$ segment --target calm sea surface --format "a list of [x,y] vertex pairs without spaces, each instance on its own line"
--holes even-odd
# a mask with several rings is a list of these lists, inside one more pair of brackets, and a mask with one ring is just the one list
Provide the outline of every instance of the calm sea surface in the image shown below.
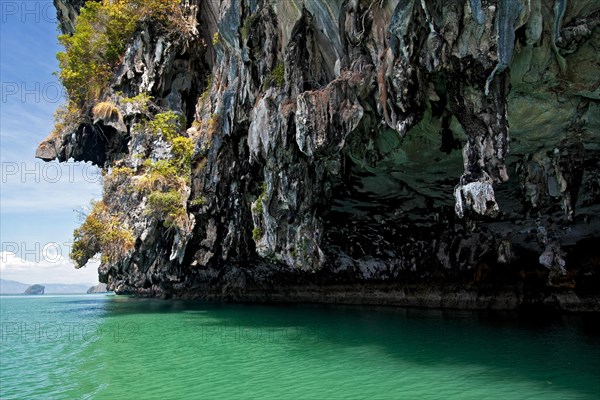
[[514,314],[305,306],[218,305],[195,302],[153,300],[104,295],[80,296],[0,297],[1,346],[0,355],[0,399],[174,399],[179,398],[202,399],[528,399],[600,399],[600,331],[596,324],[599,316],[571,316],[536,318]]

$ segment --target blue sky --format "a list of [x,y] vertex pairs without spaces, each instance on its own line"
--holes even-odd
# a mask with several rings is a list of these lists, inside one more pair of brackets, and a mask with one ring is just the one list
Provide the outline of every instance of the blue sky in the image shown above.
[[53,73],[59,69],[55,55],[61,49],[57,41],[58,32],[55,11],[51,0],[33,1],[14,1],[0,0],[0,80],[2,87],[0,102],[0,153],[2,172],[0,180],[0,278],[29,283],[86,283],[93,284],[97,282],[96,263],[76,271],[67,257],[73,231],[80,223],[80,211],[89,205],[91,199],[101,197],[101,189],[99,171],[89,164],[72,162],[61,165],[55,162],[45,163],[34,158],[36,146],[52,131],[54,110],[64,102],[63,90]]

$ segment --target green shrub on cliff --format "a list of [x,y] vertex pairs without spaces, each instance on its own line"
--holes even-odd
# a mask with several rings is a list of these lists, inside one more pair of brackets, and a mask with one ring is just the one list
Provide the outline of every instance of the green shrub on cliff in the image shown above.
[[179,137],[174,139],[172,152],[174,157],[169,160],[159,160],[155,162],[148,160],[144,163],[146,171],[138,181],[137,188],[148,196],[146,214],[151,215],[163,221],[164,226],[168,228],[175,227],[184,228],[187,219],[185,199],[183,194],[189,182],[189,178],[193,143],[189,138]]
[[264,88],[265,90],[269,87],[274,84],[279,89],[283,88],[285,81],[285,65],[283,62],[279,62],[273,69],[268,77],[264,81]]
[[93,203],[91,212],[87,216],[82,226],[74,231],[74,241],[70,256],[77,268],[83,267],[88,261],[91,258],[98,253],[102,253],[102,262],[116,262],[133,248],[134,242],[133,232],[129,229],[123,226],[123,222],[119,215],[112,212],[109,208],[103,201]]
[[185,184],[185,179],[181,178],[175,165],[169,160],[160,160],[153,162],[147,159],[144,163],[146,170],[137,183],[137,188],[144,193],[149,193],[156,190],[161,190],[178,189]]
[[279,62],[276,66],[272,72],[272,78],[273,80],[276,84],[278,88],[282,88],[285,82],[285,66],[283,62]]
[[204,206],[207,204],[207,200],[205,196],[201,196],[192,200],[190,203],[191,206],[196,207]]
[[[92,211],[80,228],[75,231],[75,243],[71,256],[78,266],[84,265],[90,257],[99,252],[103,253],[104,261],[111,262],[115,260],[114,255],[119,253],[117,244],[126,244],[124,231],[114,230],[112,226],[118,226],[118,216],[109,212],[110,208],[121,207],[114,204],[113,198],[122,199],[127,196],[138,195],[147,199],[146,215],[151,215],[162,221],[167,228],[176,227],[184,230],[188,223],[185,194],[190,183],[191,165],[195,143],[192,139],[184,136],[185,120],[181,115],[171,111],[156,114],[151,120],[144,123],[142,129],[153,135],[160,135],[171,145],[171,157],[154,161],[147,159],[139,170],[124,166],[114,167],[106,174],[104,195],[107,203],[102,202],[96,203]],[[131,98],[132,102],[144,101],[149,98]],[[136,176],[137,171],[141,171],[141,176]],[[134,236],[131,234],[131,244]]]
[[267,198],[267,184],[268,183],[264,182],[261,185],[261,192],[258,197],[252,210],[255,215],[261,217],[263,212],[263,203]]
[[190,183],[191,164],[194,147],[194,143],[192,139],[182,136],[178,136],[181,126],[174,126],[174,121],[179,121],[178,115],[167,111],[149,123],[150,130],[160,131],[171,145],[171,158],[154,161],[148,160],[144,163],[145,172],[137,184],[137,188],[148,196],[146,213],[162,220],[167,228],[175,227],[184,228],[187,220],[186,207],[184,196],[185,188]]
[[[115,61],[111,57],[114,53],[116,44],[109,45],[109,39],[105,22],[109,19],[103,3],[91,2],[84,7],[76,21],[77,25],[76,32],[72,36],[66,35],[59,36],[59,41],[65,48],[65,52],[59,52],[57,56],[61,70],[60,78],[68,93],[70,101],[81,108],[86,102],[98,99],[108,82],[111,72],[110,67]],[[129,34],[131,30],[125,30],[123,34]]]
[[185,118],[183,115],[170,111],[160,113],[156,114],[152,120],[148,122],[147,127],[152,134],[156,135],[161,134],[169,142],[176,138],[185,127]]
[[130,179],[135,175],[135,169],[128,167],[122,166],[120,167],[113,167],[109,174],[108,171],[104,174],[104,186],[103,190],[104,196],[109,196],[110,202],[117,201],[124,196],[130,196],[133,192],[133,187]]
[[243,24],[241,30],[242,39],[245,41],[247,40],[251,31],[254,27],[253,26],[260,16],[261,15],[257,12],[250,15],[244,19]]
[[156,191],[152,192],[148,197],[148,202],[146,212],[148,215],[152,215],[163,221],[164,226],[168,228],[175,226],[181,226],[187,217],[185,208],[183,195],[178,190],[171,190],[166,192]]
[[191,138],[179,136],[175,138],[171,141],[172,147],[171,151],[173,156],[173,160],[172,161],[180,174],[189,174],[190,172],[192,157],[194,149],[194,143]]
[[68,93],[69,101],[75,104],[78,108],[83,109],[98,101],[107,88],[111,74],[123,55],[127,45],[141,20],[150,19],[164,26],[174,25],[181,18],[180,0],[105,0],[98,2],[87,2],[76,19],[76,29],[73,35],[60,35],[59,40],[66,50],[57,54],[61,71],[59,76]]
[[122,104],[131,104],[136,108],[142,113],[146,114],[149,112],[150,106],[153,100],[153,96],[151,96],[144,92],[143,92],[133,97],[123,98],[120,100]]
[[116,167],[112,169],[112,171],[111,176],[116,177],[130,177],[134,175],[134,169],[130,167],[124,166],[120,166],[122,167]]
[[213,46],[216,46],[220,44],[221,43],[220,36],[219,32],[216,32],[213,34],[212,41]]
[[263,234],[262,229],[259,227],[255,227],[252,232],[252,237],[254,241],[256,241],[260,240]]
[[85,116],[78,107],[77,107],[71,102],[57,108],[54,114],[54,132],[59,136],[66,132],[71,132],[77,129],[77,128],[85,118]]

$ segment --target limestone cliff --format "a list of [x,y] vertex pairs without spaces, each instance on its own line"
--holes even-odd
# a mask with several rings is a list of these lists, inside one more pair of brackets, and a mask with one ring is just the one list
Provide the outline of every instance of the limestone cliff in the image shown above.
[[[94,113],[90,103],[87,116],[69,129],[58,130],[39,146],[38,158],[91,161],[107,170],[103,203],[132,232],[133,241],[119,257],[105,257],[99,269],[100,280],[118,293],[263,301],[312,301],[478,308],[511,308],[542,303],[566,310],[600,310],[600,100],[600,3],[592,0],[458,0],[184,0],[181,5],[186,29],[166,31],[148,20],[140,20],[102,98],[115,106],[115,113]],[[162,214],[147,211],[154,201],[147,192],[132,189],[148,172],[148,162],[171,159],[176,151],[164,132],[150,136],[140,122],[168,109],[185,118],[179,134],[194,141],[191,167],[179,189],[184,198],[175,224]],[[63,32],[73,34],[82,0],[55,0]],[[136,102],[140,94],[153,97],[151,107]]]

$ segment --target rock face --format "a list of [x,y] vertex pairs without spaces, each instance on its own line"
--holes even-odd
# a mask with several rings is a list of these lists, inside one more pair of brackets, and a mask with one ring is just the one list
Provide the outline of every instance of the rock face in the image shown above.
[[25,290],[24,294],[29,295],[43,295],[45,290],[45,288],[43,285],[35,284],[30,286]]
[[[170,228],[145,211],[149,199],[125,189],[140,173],[140,158],[169,158],[169,144],[160,139],[150,141],[134,129],[140,114],[131,103],[116,102],[127,126],[106,121],[84,122],[72,131],[52,135],[38,147],[38,158],[91,161],[105,168],[130,167],[135,176],[106,180],[104,201],[122,214],[135,233],[135,246],[122,258],[99,266],[100,280],[118,293],[265,301],[311,301],[502,309],[541,304],[567,310],[600,310],[600,257],[600,96],[600,6],[597,1],[441,0],[275,0],[183,1],[191,30],[170,36],[142,20],[112,79],[107,98],[150,94],[160,106],[184,114],[195,149],[185,208],[186,226]],[[55,0],[63,32],[73,32],[81,1]]]

